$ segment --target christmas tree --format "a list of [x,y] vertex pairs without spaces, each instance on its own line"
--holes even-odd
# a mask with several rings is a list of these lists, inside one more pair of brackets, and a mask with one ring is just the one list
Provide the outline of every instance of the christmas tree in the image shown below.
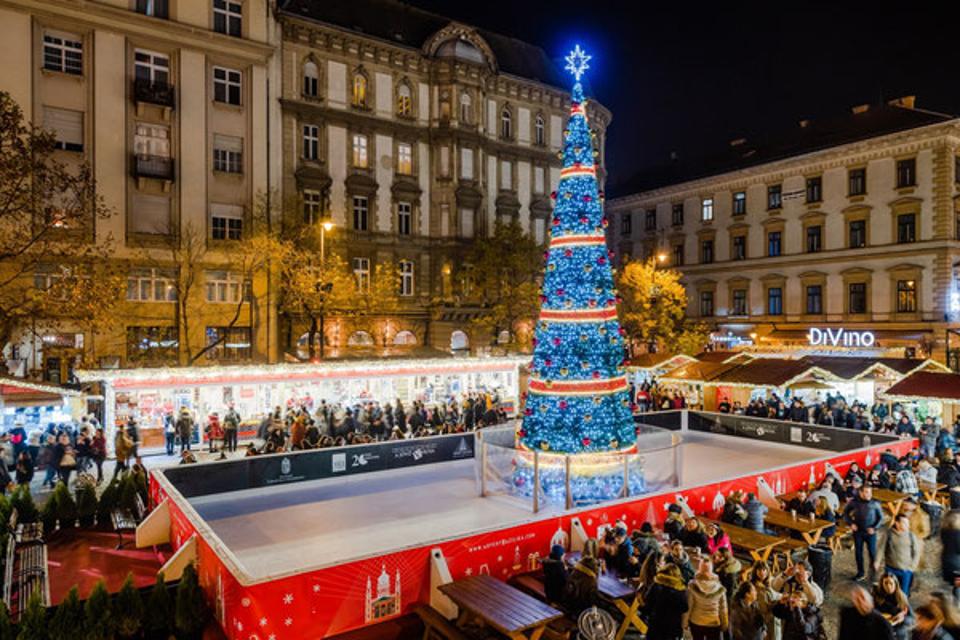
[[590,58],[577,46],[566,59],[575,78],[569,119],[562,152],[563,165],[557,190],[553,195],[555,202],[548,246],[539,320],[535,329],[534,355],[522,425],[518,431],[519,444],[528,449],[567,453],[615,451],[635,447],[635,433],[624,366],[625,354],[623,336],[617,318],[617,298],[605,235],[605,221],[596,174],[594,146],[586,115],[586,102],[580,80]]

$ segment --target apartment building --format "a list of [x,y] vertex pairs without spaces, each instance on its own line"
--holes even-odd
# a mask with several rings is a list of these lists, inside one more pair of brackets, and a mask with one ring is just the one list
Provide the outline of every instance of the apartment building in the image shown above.
[[958,204],[960,120],[918,108],[911,96],[880,105],[863,105],[842,116],[821,121],[803,121],[784,133],[757,143],[747,139],[734,140],[722,154],[681,162],[640,175],[607,204],[613,222],[610,242],[624,260],[653,257],[680,270],[688,293],[688,315],[712,324],[717,344],[755,343],[755,347],[776,350],[844,345],[810,345],[811,328],[870,332],[876,349],[944,357],[948,330],[960,321],[960,208]]

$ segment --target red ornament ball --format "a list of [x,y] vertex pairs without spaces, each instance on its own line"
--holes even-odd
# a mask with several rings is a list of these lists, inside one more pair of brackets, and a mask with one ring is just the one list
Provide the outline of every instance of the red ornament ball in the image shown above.
[[593,378],[595,379],[599,379],[601,375],[599,371],[594,371],[593,374]]
[[552,191],[550,195],[551,198],[555,200],[557,197],[557,193],[556,191]]
[[[527,408],[524,411],[524,415],[529,416],[531,416],[533,412],[532,411],[531,409]],[[524,437],[525,433],[521,430],[517,432],[520,437]]]
[[582,443],[584,447],[589,447],[591,443],[591,439],[589,438],[583,438]]
[[565,257],[572,257],[573,253],[572,249],[567,248],[564,252]]
[[582,224],[587,224],[588,222],[588,218],[585,216],[583,216],[579,219]]
[[609,223],[609,222],[605,217],[602,222],[602,226],[605,228],[608,227]]
[[561,222],[559,218],[558,217],[554,217],[552,223],[555,226],[559,226]]
[[597,263],[598,265],[602,265],[606,264],[607,260],[606,257],[605,257],[602,256],[597,259]]
[[567,410],[568,405],[567,401],[563,400],[561,400],[558,405],[559,409],[563,410]]
[[596,307],[597,303],[598,302],[594,299],[590,299],[588,302],[588,306],[592,307]]
[[559,337],[555,337],[553,340],[554,347],[555,346],[560,346],[561,342],[560,338]]
[[586,195],[582,197],[583,201],[588,203],[592,201],[592,197],[590,195]]

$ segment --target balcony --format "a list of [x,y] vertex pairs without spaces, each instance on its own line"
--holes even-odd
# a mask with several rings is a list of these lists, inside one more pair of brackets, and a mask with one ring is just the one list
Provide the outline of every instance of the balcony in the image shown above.
[[153,81],[143,78],[134,79],[133,90],[135,101],[145,103],[158,105],[170,108],[174,107],[175,100],[174,87],[168,83],[163,81]]
[[172,181],[174,176],[174,166],[173,159],[169,157],[141,154],[135,154],[133,161],[133,173],[136,178],[151,178]]

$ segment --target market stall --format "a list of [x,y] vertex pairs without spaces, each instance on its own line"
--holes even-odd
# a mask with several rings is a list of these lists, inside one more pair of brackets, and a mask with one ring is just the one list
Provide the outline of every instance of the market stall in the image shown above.
[[139,425],[143,450],[159,449],[164,446],[164,417],[186,408],[202,422],[215,410],[222,415],[232,404],[243,419],[238,437],[251,437],[262,418],[275,408],[302,405],[312,408],[324,401],[345,406],[366,401],[393,402],[398,399],[407,404],[417,400],[429,405],[472,392],[486,392],[497,395],[510,415],[517,409],[520,392],[520,367],[529,362],[529,358],[511,357],[507,358],[462,358],[349,361],[319,363],[111,370],[81,370],[76,373],[82,383],[100,383],[104,398],[104,423],[108,429],[108,442],[112,442],[112,430],[132,417]]
[[659,353],[644,353],[630,358],[626,366],[629,381],[636,385],[655,379],[668,372],[688,363],[696,362],[696,358],[683,354]]
[[33,428],[45,428],[49,423],[58,424],[78,420],[87,412],[86,395],[77,390],[65,388],[57,385],[35,382],[13,377],[0,377],[0,410],[2,410],[2,431],[6,432],[18,422],[29,430]]
[[960,415],[960,374],[951,372],[922,370],[913,372],[886,390],[883,397],[887,401],[901,404],[907,412],[915,418],[921,420],[928,416],[940,419],[943,425],[950,426]]

